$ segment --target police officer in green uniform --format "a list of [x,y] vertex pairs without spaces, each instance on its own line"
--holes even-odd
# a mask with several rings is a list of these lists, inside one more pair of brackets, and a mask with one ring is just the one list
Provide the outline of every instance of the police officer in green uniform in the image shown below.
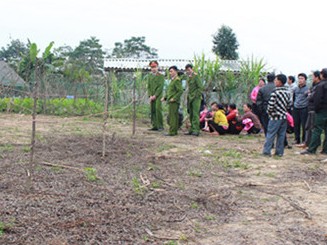
[[171,80],[168,86],[166,96],[162,98],[162,101],[167,101],[168,105],[168,112],[169,122],[168,120],[169,128],[169,132],[164,135],[169,136],[173,136],[177,135],[178,130],[179,126],[179,118],[178,111],[180,103],[180,99],[183,92],[182,82],[181,81],[180,77],[178,77],[178,70],[176,66],[172,66],[169,68],[169,72],[171,79]]
[[191,126],[188,133],[184,134],[189,135],[199,136],[200,128],[200,123],[199,118],[200,108],[202,96],[203,86],[201,81],[198,75],[193,71],[193,67],[190,63],[185,66],[186,78],[188,86],[187,105]]
[[158,72],[158,62],[156,61],[151,61],[149,65],[151,69],[151,73],[147,75],[146,80],[147,78],[147,82],[148,94],[150,100],[151,116],[151,120],[152,128],[148,130],[159,131],[163,130],[163,128],[162,104],[160,100],[162,98],[163,92],[164,83],[165,79],[163,75]]

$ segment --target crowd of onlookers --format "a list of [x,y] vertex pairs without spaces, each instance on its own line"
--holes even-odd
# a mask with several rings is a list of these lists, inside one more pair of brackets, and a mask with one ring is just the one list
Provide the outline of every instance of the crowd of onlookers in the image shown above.
[[[203,131],[210,132],[215,135],[226,134],[240,134],[242,131],[248,134],[257,134],[261,132],[265,133],[266,141],[264,146],[263,155],[271,156],[271,149],[275,148],[275,155],[280,156],[284,155],[284,147],[290,148],[294,145],[304,149],[300,154],[314,154],[321,143],[321,135],[323,130],[325,133],[321,154],[327,154],[327,68],[312,73],[312,84],[310,88],[307,83],[308,76],[304,73],[298,74],[297,79],[293,76],[286,77],[283,73],[276,76],[272,73],[267,75],[267,83],[264,78],[260,78],[256,87],[254,87],[250,95],[251,104],[243,104],[243,115],[239,114],[235,104],[230,104],[227,106],[215,102],[211,104],[211,110],[205,107],[200,114],[200,122]],[[287,135],[294,135],[294,140],[289,142]]]
[[[243,115],[240,114],[235,104],[225,104],[214,102],[209,105],[203,104],[203,85],[198,75],[194,72],[191,64],[185,65],[185,74],[180,75],[176,66],[172,66],[168,69],[171,80],[165,93],[163,90],[164,76],[158,72],[158,61],[150,61],[151,73],[146,77],[148,84],[148,91],[151,107],[151,119],[152,127],[148,130],[163,131],[162,102],[166,102],[168,106],[168,119],[169,130],[166,136],[177,136],[179,125],[179,111],[180,99],[183,92],[182,80],[187,80],[187,107],[191,124],[186,135],[199,136],[200,129],[213,135],[236,134],[244,133],[249,134],[256,134],[263,132],[265,136],[265,141],[262,154],[269,157],[274,147],[276,156],[283,156],[285,147],[291,148],[294,144],[305,149],[300,154],[314,154],[321,143],[321,135],[324,130],[325,136],[321,152],[327,155],[327,68],[312,73],[312,85],[309,89],[307,82],[308,76],[304,73],[299,73],[297,79],[293,76],[287,76],[280,74],[269,73],[266,78],[260,78],[257,85],[253,89],[250,95],[251,103],[243,104]],[[290,143],[286,134],[294,134],[294,142]]]

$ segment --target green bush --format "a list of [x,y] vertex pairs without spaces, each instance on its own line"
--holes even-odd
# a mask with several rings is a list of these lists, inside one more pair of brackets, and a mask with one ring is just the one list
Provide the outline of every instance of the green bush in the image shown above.
[[[38,99],[37,104],[37,113],[40,114],[52,115],[61,116],[80,116],[95,115],[102,116],[103,114],[104,108],[103,104],[94,102],[93,100],[85,99],[76,99],[56,98],[54,99],[47,99],[49,100]],[[33,98],[0,98],[0,111],[4,112],[8,111],[14,113],[27,114],[31,114],[33,109]],[[133,105],[124,106],[118,105],[109,108],[109,115],[114,118],[133,119]],[[136,110],[136,116],[138,119],[145,118],[149,118],[150,113],[150,109],[149,105],[137,105]]]
[[[61,98],[57,98],[55,99],[50,99],[45,101],[40,98],[37,102],[37,113],[42,114],[62,116],[88,115],[102,113],[103,111],[103,105],[90,100],[82,99],[77,99],[77,100]],[[33,109],[33,103],[34,103],[32,98],[0,98],[0,111],[7,111],[15,113],[31,114]],[[43,104],[46,103],[46,105]]]

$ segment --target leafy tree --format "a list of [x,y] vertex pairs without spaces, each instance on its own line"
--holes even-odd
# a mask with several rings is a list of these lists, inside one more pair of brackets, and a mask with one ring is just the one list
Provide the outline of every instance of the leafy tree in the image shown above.
[[73,63],[81,68],[83,67],[87,72],[91,74],[95,74],[100,72],[99,69],[103,69],[104,63],[104,51],[102,50],[102,46],[99,42],[99,41],[100,40],[95,37],[91,37],[88,39],[80,42],[79,46],[76,47],[72,52],[68,53],[69,57],[69,63]]
[[14,40],[10,40],[12,41],[5,47],[2,47],[0,51],[0,60],[4,60],[5,61],[12,67],[16,70],[17,70],[19,63],[24,55],[28,53],[29,52],[27,44],[24,43],[18,39]]
[[239,45],[236,36],[233,32],[231,28],[225,25],[222,25],[220,29],[219,28],[215,35],[213,35],[213,43],[214,45],[212,51],[222,59],[225,60],[236,60],[238,59],[238,55],[237,50]]
[[152,48],[150,47],[145,44],[145,37],[143,36],[141,37],[131,37],[131,38],[126,40],[125,39],[123,43],[119,42],[115,42],[115,47],[112,52],[112,54],[108,56],[115,58],[149,58],[149,59],[158,57],[157,50],[158,49]]
[[63,72],[65,63],[68,61],[70,55],[73,51],[73,48],[69,46],[65,45],[67,46],[61,46],[57,48],[55,48],[53,52],[55,59],[54,63],[56,67],[57,67],[59,71]]

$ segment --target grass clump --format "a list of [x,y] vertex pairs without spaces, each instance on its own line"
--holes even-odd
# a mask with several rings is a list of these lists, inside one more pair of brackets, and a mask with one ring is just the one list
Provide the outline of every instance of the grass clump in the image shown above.
[[146,190],[146,187],[142,185],[139,179],[135,177],[133,177],[132,181],[133,191],[137,194],[143,196]]

